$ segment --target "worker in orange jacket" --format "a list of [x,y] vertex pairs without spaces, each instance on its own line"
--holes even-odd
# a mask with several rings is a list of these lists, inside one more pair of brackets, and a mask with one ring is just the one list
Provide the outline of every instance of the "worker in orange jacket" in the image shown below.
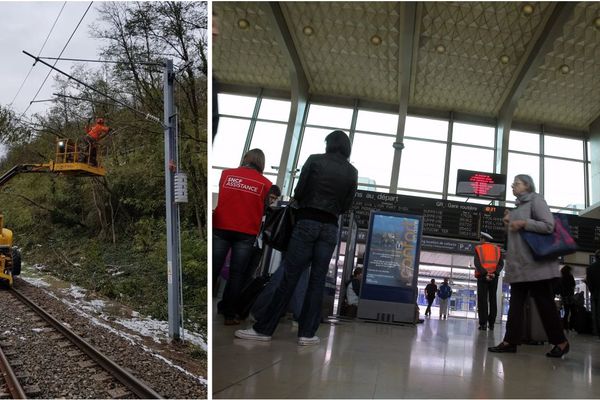
[[498,245],[487,242],[494,238],[485,232],[481,232],[481,243],[475,247],[475,256],[474,260],[475,268],[475,276],[477,279],[477,294],[478,306],[479,330],[484,330],[488,329],[493,330],[497,313],[497,304],[496,295],[498,283],[498,277],[503,267],[503,256]]
[[[97,118],[95,125],[91,127],[87,126],[86,129],[86,135],[84,138],[84,140],[87,145],[87,149],[89,149],[89,162],[92,166],[97,164],[97,146],[98,142],[107,136],[110,131],[110,127],[106,126],[103,118]],[[85,157],[80,157],[80,161],[85,160]],[[81,151],[83,152],[86,150],[82,148]]]

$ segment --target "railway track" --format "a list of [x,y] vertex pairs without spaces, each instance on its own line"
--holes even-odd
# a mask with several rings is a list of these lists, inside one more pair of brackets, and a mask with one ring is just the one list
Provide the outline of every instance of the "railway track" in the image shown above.
[[[0,333],[0,348],[15,357],[0,357],[12,364],[16,363],[21,371],[21,380],[18,373],[10,372],[10,365],[2,374],[6,382],[6,391],[11,398],[39,397],[44,398],[67,397],[90,398],[162,398],[159,394],[143,382],[105,356],[67,326],[53,317],[16,289],[0,291],[4,310],[11,309],[15,324],[3,323]],[[39,355],[39,363],[30,359]],[[24,389],[17,389],[22,385]]]

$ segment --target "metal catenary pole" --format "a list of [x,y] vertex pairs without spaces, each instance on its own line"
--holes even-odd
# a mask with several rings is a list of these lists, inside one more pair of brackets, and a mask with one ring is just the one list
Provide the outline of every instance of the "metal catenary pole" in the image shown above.
[[180,280],[179,246],[178,205],[175,201],[174,190],[174,179],[178,164],[176,141],[174,98],[174,83],[173,60],[166,60],[164,74],[164,118],[165,174],[166,212],[167,236],[168,300],[168,311],[169,337],[173,340],[180,340],[181,317],[180,310]]

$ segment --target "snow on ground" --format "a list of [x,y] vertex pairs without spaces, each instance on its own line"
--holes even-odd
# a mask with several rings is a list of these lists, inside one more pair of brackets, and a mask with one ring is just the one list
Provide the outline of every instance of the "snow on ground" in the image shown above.
[[[146,351],[150,352],[156,357],[198,380],[203,384],[207,385],[207,380],[203,377],[199,377],[174,364],[142,344],[140,337],[116,330],[104,322],[110,319],[119,324],[137,333],[142,336],[148,337],[158,343],[169,341],[168,331],[168,323],[141,316],[138,312],[131,312],[132,318],[128,319],[124,318],[117,318],[116,320],[103,312],[106,303],[101,300],[85,300],[86,290],[73,285],[70,287],[61,291],[69,296],[60,298],[51,292],[47,293],[66,304],[77,313],[88,319],[93,323],[102,327],[128,340],[130,343],[139,345]],[[207,346],[205,338],[198,334],[184,330],[182,339],[200,347],[207,352]],[[40,287],[47,287],[52,286],[40,278],[21,277],[31,284]],[[98,314],[98,319],[97,317],[91,314]]]

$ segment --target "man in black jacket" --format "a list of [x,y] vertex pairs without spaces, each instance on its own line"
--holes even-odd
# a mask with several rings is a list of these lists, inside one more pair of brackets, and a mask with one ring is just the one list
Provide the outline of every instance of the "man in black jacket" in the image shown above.
[[296,221],[284,260],[280,268],[285,268],[283,280],[276,291],[264,317],[260,318],[251,329],[235,331],[235,336],[242,339],[265,341],[269,341],[279,322],[279,317],[289,302],[300,276],[305,269],[311,266],[309,282],[298,324],[298,345],[317,345],[320,341],[315,334],[321,321],[321,307],[326,278],[331,257],[337,242],[338,216],[350,208],[357,188],[358,171],[348,161],[351,151],[351,144],[347,135],[342,131],[335,131],[326,136],[326,154],[314,154],[309,157],[303,167],[293,196],[297,203]]

